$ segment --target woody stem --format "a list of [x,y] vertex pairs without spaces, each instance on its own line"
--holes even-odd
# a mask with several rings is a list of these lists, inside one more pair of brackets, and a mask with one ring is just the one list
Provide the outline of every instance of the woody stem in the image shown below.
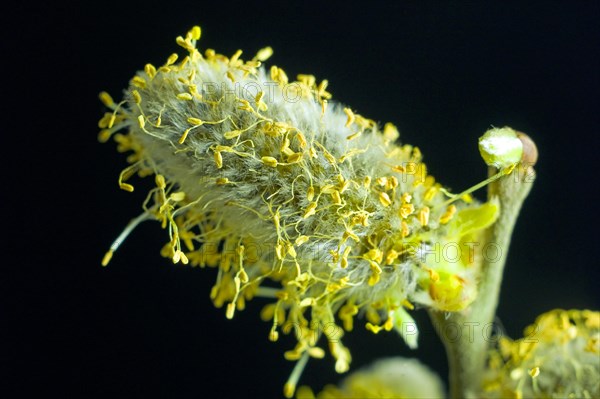
[[[512,234],[520,209],[532,186],[535,176],[533,168],[529,166],[519,166],[510,174],[492,182],[488,187],[488,200],[497,197],[500,203],[500,215],[497,221],[486,230],[483,245],[487,248],[493,247],[498,251],[497,256],[483,256],[477,298],[468,308],[460,312],[451,313],[448,317],[442,312],[430,310],[430,317],[445,347],[449,365],[450,397],[454,399],[465,398],[474,398],[481,389],[482,378],[496,310],[504,268]],[[489,172],[490,176],[497,174],[496,168],[490,168]]]

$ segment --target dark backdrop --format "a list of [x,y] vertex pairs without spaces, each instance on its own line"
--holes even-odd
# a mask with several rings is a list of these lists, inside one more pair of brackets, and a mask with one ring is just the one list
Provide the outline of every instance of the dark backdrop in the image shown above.
[[[514,337],[540,313],[555,308],[598,308],[597,211],[598,88],[598,4],[593,2],[537,2],[506,4],[502,2],[415,2],[336,4],[184,1],[132,3],[96,1],[86,5],[11,5],[23,18],[19,25],[5,12],[6,26],[15,26],[5,37],[5,94],[18,98],[4,114],[6,135],[16,140],[6,147],[4,211],[9,239],[5,241],[4,307],[2,329],[10,335],[3,345],[4,381],[23,392],[35,386],[45,389],[48,396],[103,397],[277,397],[293,365],[281,355],[294,344],[290,338],[271,344],[267,339],[269,325],[258,320],[262,301],[257,299],[230,321],[210,303],[209,293],[216,271],[174,266],[158,255],[166,236],[155,223],[141,226],[125,243],[108,268],[100,268],[101,256],[129,219],[138,213],[143,194],[119,191],[116,180],[125,163],[112,144],[98,145],[96,121],[103,111],[96,94],[103,89],[118,95],[135,71],[148,62],[159,64],[177,48],[173,39],[196,23],[204,29],[199,46],[231,55],[239,47],[249,54],[268,44],[276,50],[271,62],[284,67],[288,74],[309,73],[328,79],[335,99],[378,121],[392,121],[400,128],[402,141],[420,146],[432,175],[456,191],[482,180],[487,173],[477,151],[477,139],[488,127],[508,125],[532,135],[539,148],[538,179],[518,222],[510,252],[498,313],[507,334]],[[394,333],[373,335],[359,328],[345,338],[357,367],[386,355],[417,356],[446,377],[444,352],[423,311],[415,313],[421,329],[420,349],[410,352]],[[310,362],[301,382],[317,388],[339,379],[330,358]]]

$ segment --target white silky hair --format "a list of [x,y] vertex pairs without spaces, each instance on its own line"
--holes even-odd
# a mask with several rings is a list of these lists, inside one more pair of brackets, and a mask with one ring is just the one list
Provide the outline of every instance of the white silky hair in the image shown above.
[[[302,219],[302,212],[310,203],[305,194],[311,186],[321,187],[331,183],[340,175],[347,180],[361,182],[367,176],[387,176],[396,174],[390,170],[390,162],[403,163],[409,159],[388,159],[389,145],[378,131],[366,131],[353,140],[346,139],[353,131],[345,125],[348,117],[340,103],[329,103],[324,112],[322,106],[316,99],[304,97],[290,98],[292,90],[270,79],[263,67],[256,74],[245,76],[238,70],[233,83],[226,75],[227,65],[200,58],[194,66],[195,76],[193,83],[202,88],[201,95],[220,102],[217,107],[200,101],[181,101],[175,94],[188,91],[187,87],[171,75],[156,74],[149,88],[139,91],[144,115],[160,115],[162,120],[160,128],[146,123],[144,130],[135,124],[130,125],[131,134],[142,144],[146,156],[160,173],[185,191],[191,201],[197,200],[196,207],[214,210],[223,225],[234,227],[238,236],[251,236],[272,250],[278,237],[273,223],[257,215],[270,215],[264,197],[270,197],[279,207],[281,218],[293,222]],[[366,150],[343,162],[337,162],[337,171],[321,153],[308,161],[311,175],[291,175],[290,171],[266,166],[260,161],[261,157],[279,155],[282,138],[269,136],[253,128],[241,134],[240,142],[251,136],[255,157],[223,152],[223,167],[217,168],[211,149],[218,145],[230,145],[232,141],[223,139],[226,132],[251,126],[259,121],[253,113],[239,109],[240,99],[253,103],[259,87],[264,90],[267,108],[262,114],[275,121],[283,121],[301,131],[311,145],[316,140],[337,160],[352,150]],[[330,207],[302,221],[297,229],[302,234],[336,238],[311,240],[297,250],[297,258],[311,260],[313,268],[325,268],[329,273],[330,250],[343,251],[344,247],[338,248],[338,241],[346,230],[334,208]],[[415,266],[408,261],[383,272],[389,276],[373,287],[364,284],[372,272],[368,261],[350,259],[348,268],[336,267],[333,274],[337,278],[348,276],[351,291],[362,291],[359,297],[375,297],[393,287],[404,299],[415,290],[415,282],[410,269]],[[377,231],[386,231],[391,235],[400,229],[401,220],[395,206],[385,206],[364,185],[352,184],[343,198],[370,211],[369,226],[356,231],[356,235],[362,240]],[[411,193],[414,203],[421,203],[424,190],[413,187],[414,179],[398,173],[398,191]],[[183,145],[178,144],[181,134],[192,125],[187,120],[191,117],[209,122],[224,121],[216,124],[204,124],[192,130]],[[218,187],[214,182],[216,177],[228,179],[232,184]],[[433,208],[432,220],[438,220],[444,209]],[[226,205],[232,202],[243,203],[247,209]],[[178,73],[180,78],[187,79],[189,68]],[[134,117],[140,116],[141,111],[132,106]],[[418,222],[413,220],[410,228],[419,228]],[[244,126],[234,126],[233,120],[241,121]],[[129,91],[126,95],[132,105],[133,100]],[[292,137],[292,147],[300,144]],[[270,256],[273,251],[267,250],[264,256]],[[143,71],[137,75],[147,79]]]

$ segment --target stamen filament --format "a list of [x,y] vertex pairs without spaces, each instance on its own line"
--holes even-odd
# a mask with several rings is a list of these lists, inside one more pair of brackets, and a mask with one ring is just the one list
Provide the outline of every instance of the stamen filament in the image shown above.
[[101,262],[102,266],[107,266],[111,259],[114,253],[120,246],[132,231],[142,222],[151,219],[151,214],[145,212],[130,221],[118,237],[114,241],[104,256]]
[[309,358],[309,352],[305,351],[302,356],[298,361],[295,366],[288,380],[284,386],[284,396],[287,398],[292,398],[296,389],[297,384],[304,369]]
[[441,207],[445,207],[449,205],[459,199],[465,195],[470,194],[475,191],[486,186],[491,183],[506,175],[511,173],[515,165],[510,166],[501,170],[496,174],[464,191],[458,194],[454,195],[449,199],[443,203],[437,206]]

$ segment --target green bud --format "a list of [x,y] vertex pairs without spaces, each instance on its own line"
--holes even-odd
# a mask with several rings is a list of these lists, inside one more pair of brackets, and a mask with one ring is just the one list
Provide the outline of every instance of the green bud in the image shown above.
[[482,157],[488,166],[494,166],[500,169],[508,167],[520,161],[523,154],[523,145],[521,140],[519,139],[516,131],[509,127],[493,128],[487,131],[483,136],[479,138],[479,149]]

